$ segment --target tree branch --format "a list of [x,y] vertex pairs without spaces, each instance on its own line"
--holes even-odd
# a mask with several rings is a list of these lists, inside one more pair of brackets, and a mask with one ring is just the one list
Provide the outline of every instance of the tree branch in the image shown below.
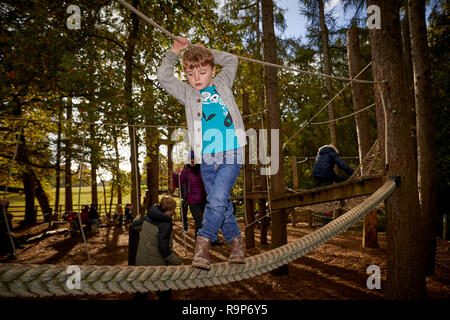
[[[56,166],[52,165],[41,165],[30,162],[29,160],[25,161],[18,158],[16,158],[15,161],[22,164],[29,165],[36,168],[45,169],[56,169]],[[12,160],[13,157],[9,155],[1,154],[0,153],[0,157],[6,159]],[[59,170],[62,171],[64,170]]]

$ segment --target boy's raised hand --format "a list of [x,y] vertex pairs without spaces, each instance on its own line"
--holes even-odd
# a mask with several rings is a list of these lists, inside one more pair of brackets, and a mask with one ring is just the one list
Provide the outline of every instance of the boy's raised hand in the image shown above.
[[199,42],[195,44],[193,45],[195,46],[205,48],[205,45]]
[[189,40],[186,39],[186,38],[179,36],[178,36],[176,40],[174,42],[172,49],[171,49],[174,53],[179,54],[180,54],[181,51],[185,49],[190,45]]

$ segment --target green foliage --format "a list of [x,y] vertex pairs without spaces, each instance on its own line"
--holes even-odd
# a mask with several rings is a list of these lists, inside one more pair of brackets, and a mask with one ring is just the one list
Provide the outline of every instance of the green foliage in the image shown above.
[[448,3],[444,3],[440,10],[435,8],[430,17],[430,23],[428,31],[428,41],[430,49],[430,56],[432,71],[433,93],[433,107],[435,134],[436,160],[435,165],[437,166],[438,182],[437,190],[438,194],[438,209],[440,213],[448,213],[450,209],[449,203],[446,199],[450,193],[450,146],[448,142],[450,141],[450,112],[449,108],[450,102],[450,81],[448,76],[450,72],[450,68],[448,58],[450,53],[448,45],[449,41],[450,27],[449,11],[450,7]]

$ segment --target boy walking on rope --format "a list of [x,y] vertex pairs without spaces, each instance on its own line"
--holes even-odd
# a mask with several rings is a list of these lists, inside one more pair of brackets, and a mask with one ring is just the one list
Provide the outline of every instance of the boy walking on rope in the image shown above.
[[[238,63],[237,57],[231,54],[206,48],[201,44],[190,47],[187,39],[178,37],[173,46],[167,53],[158,71],[158,80],[165,90],[184,104],[190,141],[194,151],[195,163],[201,163],[201,171],[207,194],[207,202],[204,214],[202,227],[198,233],[192,266],[209,270],[210,266],[209,254],[210,242],[217,240],[217,234],[221,228],[227,243],[231,244],[231,253],[227,261],[234,263],[245,263],[245,257],[241,233],[235,218],[233,206],[230,200],[230,192],[240,172],[243,158],[243,148],[246,143],[245,130],[242,118],[233,96],[232,89]],[[180,52],[189,47],[184,53],[182,61],[188,84],[174,77],[174,64],[178,61]],[[216,63],[222,67],[221,72],[216,76]]]

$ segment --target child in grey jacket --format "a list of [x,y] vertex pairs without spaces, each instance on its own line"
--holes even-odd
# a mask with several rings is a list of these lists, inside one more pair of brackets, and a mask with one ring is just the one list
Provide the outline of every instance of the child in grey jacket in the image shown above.
[[[233,206],[230,200],[230,192],[240,172],[243,158],[243,148],[246,143],[245,130],[242,118],[233,96],[232,88],[238,65],[236,56],[220,51],[207,49],[201,44],[190,46],[188,39],[178,37],[173,46],[167,53],[158,71],[158,79],[163,88],[185,105],[188,131],[191,147],[194,151],[195,163],[201,163],[201,171],[206,191],[208,195],[203,220],[202,227],[198,233],[192,266],[204,269],[210,270],[209,249],[211,241],[217,240],[217,234],[221,228],[226,241],[231,244],[231,253],[227,261],[234,263],[244,263],[245,257],[240,229],[235,219]],[[178,61],[180,53],[185,49],[182,62],[188,84],[174,77],[174,64]],[[216,63],[222,66],[221,72],[216,76]]]

